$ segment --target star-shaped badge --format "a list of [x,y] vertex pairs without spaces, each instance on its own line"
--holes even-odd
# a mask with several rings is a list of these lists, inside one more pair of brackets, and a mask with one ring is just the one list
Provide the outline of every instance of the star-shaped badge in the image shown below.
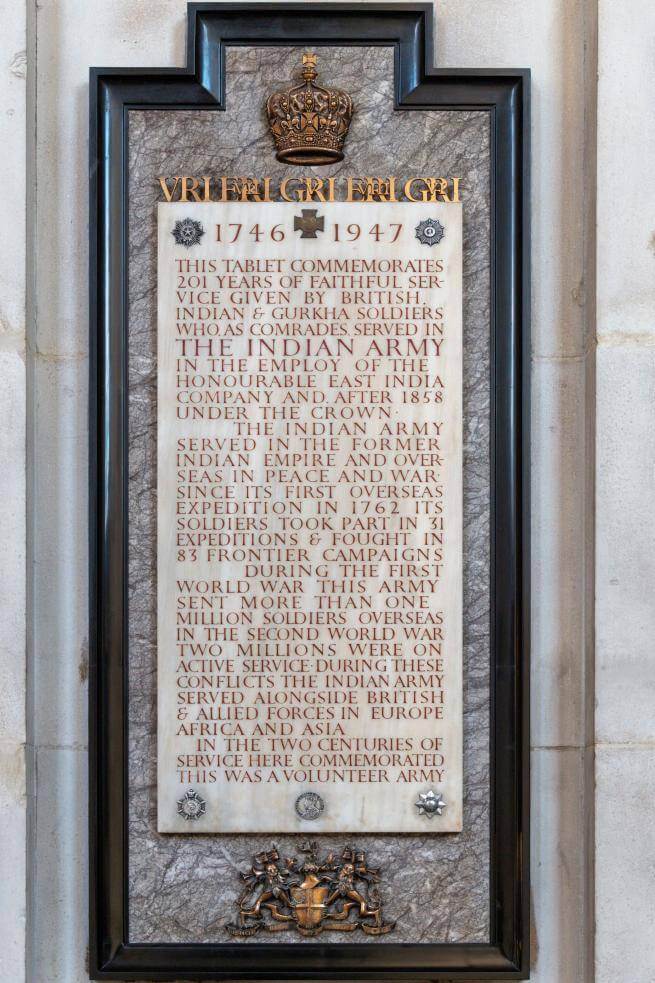
[[188,248],[198,244],[205,231],[200,222],[190,218],[185,218],[176,222],[172,232],[177,244],[182,245]]
[[425,815],[430,819],[435,815],[441,816],[446,804],[440,793],[435,793],[432,789],[425,793],[419,793],[419,798],[415,803],[420,815]]
[[177,803],[178,813],[187,821],[194,821],[202,818],[206,811],[206,803],[202,796],[193,789],[189,789]]
[[443,225],[437,219],[427,219],[420,222],[415,229],[415,234],[420,243],[431,246],[437,244],[443,239],[445,232]]

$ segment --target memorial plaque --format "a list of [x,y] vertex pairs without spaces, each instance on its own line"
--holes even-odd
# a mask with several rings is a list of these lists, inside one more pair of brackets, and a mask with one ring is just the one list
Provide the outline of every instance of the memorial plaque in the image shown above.
[[[175,203],[158,205],[158,728],[159,830],[166,832],[310,831],[455,832],[462,827],[462,205],[400,202],[333,203],[307,210],[294,203]],[[186,789],[203,799],[203,815],[187,815]]]
[[442,980],[526,979],[529,972],[528,783],[529,488],[528,71],[433,68],[432,9],[423,4],[199,4],[188,7],[187,68],[91,70],[91,512],[90,572],[91,976],[99,980],[371,979]]

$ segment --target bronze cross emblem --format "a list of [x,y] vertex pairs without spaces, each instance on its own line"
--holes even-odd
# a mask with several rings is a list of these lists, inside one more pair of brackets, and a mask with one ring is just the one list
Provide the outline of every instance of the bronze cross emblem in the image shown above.
[[317,231],[324,231],[324,216],[317,216],[317,210],[308,210],[302,209],[302,217],[298,216],[294,216],[294,231],[301,231],[301,238],[308,238],[317,239]]

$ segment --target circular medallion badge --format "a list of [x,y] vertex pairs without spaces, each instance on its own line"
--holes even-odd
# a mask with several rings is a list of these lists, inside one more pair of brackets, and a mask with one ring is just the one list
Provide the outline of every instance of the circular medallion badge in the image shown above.
[[305,792],[298,796],[295,803],[295,810],[300,819],[307,820],[315,820],[321,815],[325,807],[325,803],[321,796],[313,792]]

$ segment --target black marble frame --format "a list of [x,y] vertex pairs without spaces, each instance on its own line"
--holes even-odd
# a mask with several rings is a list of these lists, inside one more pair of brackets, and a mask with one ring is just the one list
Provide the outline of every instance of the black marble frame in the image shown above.
[[[99,980],[453,980],[508,980],[529,978],[529,311],[529,71],[433,69],[432,4],[273,4],[191,3],[188,7],[187,68],[90,70],[90,141],[90,649],[90,945],[92,978]],[[491,653],[492,675],[491,740],[491,944],[348,945],[128,943],[127,917],[127,489],[127,117],[129,109],[224,109],[224,46],[294,44],[394,46],[396,109],[480,110],[489,112],[492,136],[491,198],[491,498]]]

